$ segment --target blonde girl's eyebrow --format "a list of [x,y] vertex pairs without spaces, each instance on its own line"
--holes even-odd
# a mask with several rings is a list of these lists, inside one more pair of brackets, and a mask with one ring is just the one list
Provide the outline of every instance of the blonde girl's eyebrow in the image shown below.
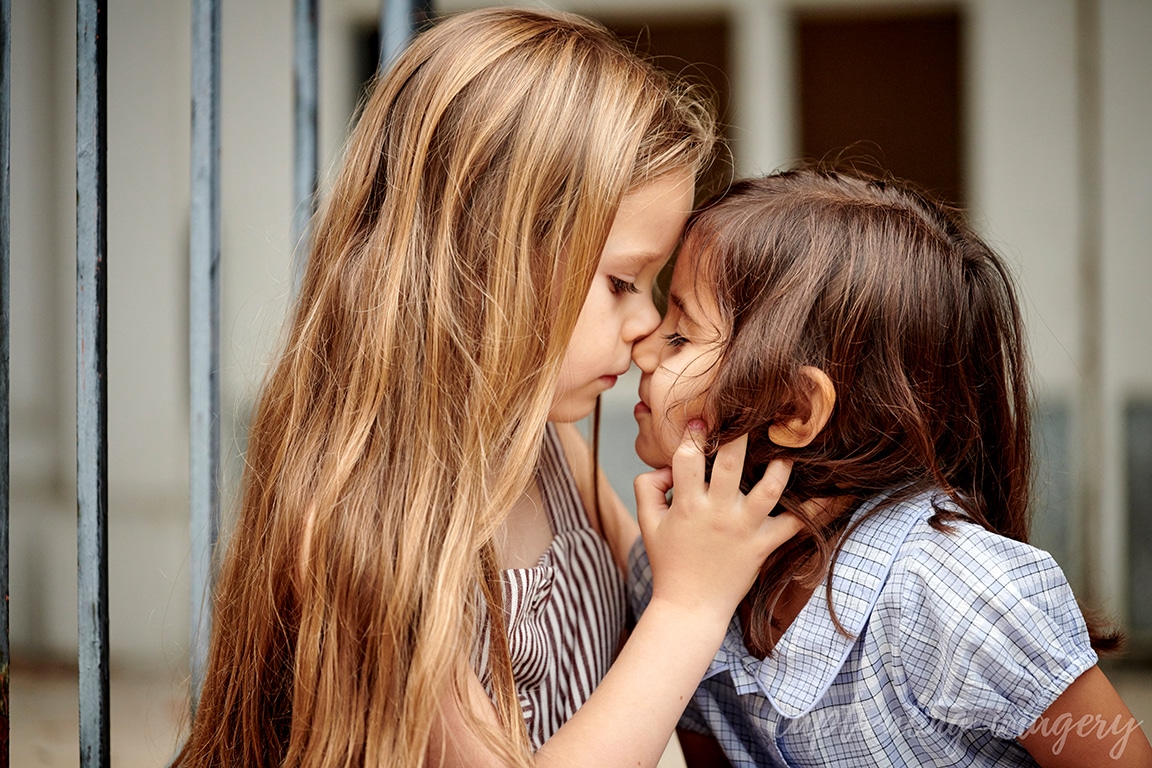
[[662,261],[667,260],[669,254],[661,254],[654,251],[633,251],[615,256],[615,263],[616,271],[628,274],[638,274],[654,261]]

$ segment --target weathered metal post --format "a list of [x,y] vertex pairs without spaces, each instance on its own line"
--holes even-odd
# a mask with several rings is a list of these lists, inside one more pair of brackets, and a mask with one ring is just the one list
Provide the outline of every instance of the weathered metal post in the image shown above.
[[108,510],[107,396],[107,133],[107,10],[105,0],[77,0],[76,206],[77,270],[77,435],[79,712],[80,768],[110,766],[107,530]]
[[192,88],[190,254],[190,491],[191,689],[193,702],[198,700],[204,677],[212,617],[211,605],[214,577],[214,551],[218,535],[220,508],[220,239],[220,62],[221,10],[219,0],[194,0],[192,24]]

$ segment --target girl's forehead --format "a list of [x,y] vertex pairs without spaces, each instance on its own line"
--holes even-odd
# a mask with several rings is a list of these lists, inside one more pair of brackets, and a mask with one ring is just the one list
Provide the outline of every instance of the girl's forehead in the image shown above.
[[618,250],[606,247],[601,256],[601,263],[604,268],[630,275],[642,273],[654,267],[661,268],[668,261],[668,254],[654,249]]
[[678,243],[693,202],[694,179],[685,171],[664,176],[634,189],[624,196],[614,216],[600,259],[609,262],[615,267],[633,275],[651,266],[662,267]]
[[[694,294],[700,292],[709,295],[713,293],[711,281],[703,266],[703,260],[699,257],[699,253],[695,248],[682,246],[676,257],[671,281],[674,288],[679,288],[682,294]],[[700,283],[707,283],[707,285],[697,285]]]
[[714,331],[722,331],[724,326],[718,305],[713,282],[701,267],[700,262],[691,251],[682,251],[676,262],[669,291],[669,308],[678,312],[681,317],[701,330]]

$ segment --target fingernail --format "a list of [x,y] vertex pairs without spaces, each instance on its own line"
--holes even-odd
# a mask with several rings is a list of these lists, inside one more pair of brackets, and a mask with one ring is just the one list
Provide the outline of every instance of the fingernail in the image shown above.
[[705,431],[706,426],[702,420],[695,419],[688,422],[687,427],[690,431],[695,432],[701,432]]

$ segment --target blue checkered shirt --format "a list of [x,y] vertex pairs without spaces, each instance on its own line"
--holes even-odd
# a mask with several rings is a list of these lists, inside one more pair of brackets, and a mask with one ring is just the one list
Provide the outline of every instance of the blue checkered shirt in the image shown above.
[[[844,543],[832,574],[832,594],[837,616],[851,637],[839,633],[830,617],[824,583],[818,587],[767,659],[757,659],[745,649],[739,617],[733,617],[722,645],[682,717],[679,727],[715,737],[734,766],[1027,766],[1036,764],[1015,739],[1026,731],[1068,685],[1096,663],[1082,616],[1062,571],[1047,553],[992,533],[973,523],[953,523],[949,534],[930,528],[931,497],[926,495],[881,511],[861,523]],[[652,572],[642,542],[630,554],[629,592],[637,616],[651,599]],[[856,511],[857,518],[875,506],[875,499]]]

